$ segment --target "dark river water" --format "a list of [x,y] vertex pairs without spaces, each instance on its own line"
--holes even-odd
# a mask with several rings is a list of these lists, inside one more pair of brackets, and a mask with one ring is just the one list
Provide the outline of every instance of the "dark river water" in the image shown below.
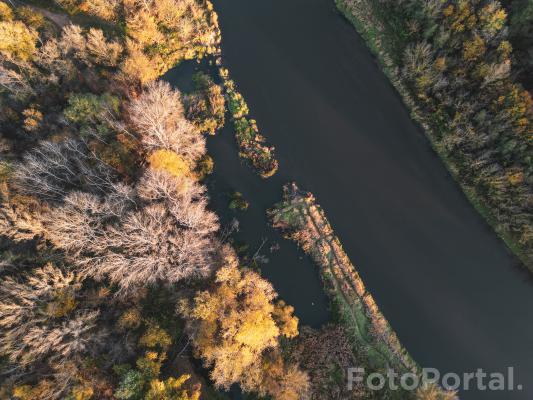
[[[324,209],[346,250],[384,314],[413,358],[422,366],[438,368],[442,372],[475,372],[478,367],[489,373],[515,368],[515,383],[524,385],[523,391],[506,392],[468,391],[460,393],[462,399],[533,399],[533,286],[528,275],[519,268],[517,261],[469,203],[431,147],[357,33],[336,11],[332,0],[214,0],[223,35],[223,59],[249,105],[262,133],[276,148],[280,166],[279,173],[265,182],[239,161],[230,124],[209,142],[209,151],[215,160],[215,173],[210,185],[214,208],[227,211],[228,191],[239,190],[251,204],[249,211],[237,214],[241,229],[237,236],[248,241],[253,253],[263,240],[268,240],[260,252],[271,260],[262,267],[262,274],[271,281],[282,298],[293,305],[302,323],[317,326],[327,322],[329,316],[317,269],[292,243],[284,240],[266,225],[265,209],[280,199],[282,184],[294,180],[303,189],[313,192]],[[270,252],[270,246],[280,243],[280,251]],[[226,223],[232,216],[226,212],[222,221]],[[178,80],[172,72],[168,78],[171,82]]]

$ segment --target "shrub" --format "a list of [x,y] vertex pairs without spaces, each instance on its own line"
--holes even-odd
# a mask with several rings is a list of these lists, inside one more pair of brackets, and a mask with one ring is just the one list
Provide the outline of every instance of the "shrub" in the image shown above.
[[230,209],[235,210],[244,211],[248,209],[249,205],[248,201],[245,200],[241,192],[233,192],[230,197],[230,201],[229,206]]
[[186,102],[187,106],[187,117],[190,119],[200,132],[207,132],[213,135],[217,129],[221,128],[224,124],[225,104],[225,100],[222,92],[222,88],[214,83],[209,76],[203,73],[196,73],[193,78],[195,82],[196,90],[192,95],[187,96]]
[[168,333],[157,325],[150,324],[146,331],[143,335],[139,340],[139,345],[144,347],[151,348],[159,348],[163,350],[167,349],[172,343],[172,339]]
[[243,97],[239,92],[233,91],[228,91],[228,106],[233,118],[238,119],[248,115],[249,111],[248,105],[246,103]]
[[16,12],[17,18],[23,21],[27,25],[35,29],[40,29],[44,27],[46,23],[46,20],[42,13],[35,10],[28,6],[16,7]]

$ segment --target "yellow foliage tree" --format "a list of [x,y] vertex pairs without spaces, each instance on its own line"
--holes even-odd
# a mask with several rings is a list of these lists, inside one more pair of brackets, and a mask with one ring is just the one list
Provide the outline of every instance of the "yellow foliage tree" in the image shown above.
[[280,299],[276,304],[273,314],[274,318],[279,326],[281,327],[281,334],[288,338],[292,338],[298,336],[298,319],[293,316],[294,309],[291,305],[286,305],[284,301]]
[[506,21],[507,15],[504,9],[502,8],[500,3],[495,1],[489,3],[484,7],[482,9],[480,13],[480,21],[482,24],[485,31],[493,35],[500,31],[505,25]]
[[125,77],[130,80],[137,81],[143,85],[155,80],[159,76],[158,61],[151,58],[144,54],[141,47],[133,41],[126,40],[127,55],[120,68]]
[[154,152],[148,157],[148,161],[151,168],[158,170],[163,170],[177,177],[185,176],[189,176],[191,174],[189,166],[187,162],[179,155],[171,150],[167,150],[161,149]]
[[190,379],[190,375],[183,375],[175,379],[171,377],[163,381],[155,379],[150,382],[150,387],[144,398],[146,400],[200,400],[200,387],[197,386],[189,390],[183,388],[184,384]]
[[32,57],[36,50],[37,34],[33,29],[29,28],[23,23],[19,21],[0,21],[0,53],[9,59],[23,61],[28,61]]
[[[271,284],[256,273],[245,269],[239,269],[234,256],[229,256],[225,266],[218,270],[214,284],[209,291],[198,292],[191,304],[185,301],[181,304],[181,311],[189,320],[196,355],[202,358],[206,366],[213,367],[211,376],[216,386],[226,388],[239,381],[245,390],[258,390],[257,383],[263,379],[264,356],[268,351],[279,347],[278,337],[285,332],[294,336],[295,318],[290,315],[291,308],[276,307],[273,302],[277,295]],[[275,317],[281,315],[284,322],[277,322]]]
[[467,40],[463,45],[463,59],[466,61],[474,61],[481,57],[485,53],[486,49],[485,43],[483,39],[479,35],[475,35],[471,40]]
[[144,9],[141,9],[137,11],[128,13],[126,20],[126,31],[129,37],[135,41],[143,48],[147,46],[163,43],[166,38],[158,31],[157,22],[154,16]]
[[158,347],[164,350],[168,348],[172,343],[172,339],[168,333],[157,325],[151,323],[143,335],[139,340],[139,345],[149,348],[154,348]]
[[2,2],[0,2],[0,21],[10,21],[12,20],[14,15],[12,10],[6,3]]

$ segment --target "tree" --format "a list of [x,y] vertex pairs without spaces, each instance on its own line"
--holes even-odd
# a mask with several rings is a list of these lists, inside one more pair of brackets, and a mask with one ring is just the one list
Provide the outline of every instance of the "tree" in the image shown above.
[[0,21],[0,54],[13,61],[27,61],[32,58],[36,50],[36,46],[38,35],[33,29],[29,28],[23,23],[19,21]]
[[86,35],[87,41],[87,50],[90,56],[91,62],[97,65],[101,65],[109,67],[115,67],[118,65],[123,49],[119,42],[115,41],[107,41],[102,30],[98,29],[90,28],[88,34]]
[[23,22],[28,26],[36,30],[41,29],[45,27],[46,21],[44,15],[28,6],[20,6],[16,8],[16,14],[17,18]]
[[150,382],[150,387],[145,396],[145,400],[199,400],[201,392],[199,387],[195,387],[190,391],[183,388],[184,384],[190,379],[190,375],[183,375],[177,378],[170,377],[163,381],[155,379]]
[[186,97],[186,110],[187,118],[193,122],[199,132],[214,134],[216,130],[224,126],[225,104],[224,95],[220,86],[215,84],[208,75],[201,73],[196,73],[194,78],[196,89],[194,93]]
[[68,105],[64,112],[65,118],[70,122],[76,123],[81,125],[99,121],[104,113],[116,114],[118,111],[119,99],[107,93],[100,96],[90,93],[73,93],[68,100]]
[[177,90],[173,90],[168,83],[161,81],[148,84],[144,92],[136,99],[132,100],[128,108],[132,124],[140,135],[143,144],[149,151],[161,149],[171,150],[187,160],[194,162],[205,153],[205,140],[185,118],[180,94]]
[[79,128],[79,134],[84,138],[92,137],[101,140],[106,140],[113,132],[113,123],[119,110],[119,99],[107,93],[99,96],[91,93],[76,93],[69,95],[68,104],[63,113],[66,120]]
[[61,364],[89,350],[94,351],[94,344],[100,340],[103,331],[95,332],[99,311],[87,309],[77,309],[76,293],[81,287],[79,279],[74,273],[66,273],[52,264],[48,264],[43,267],[38,268],[21,280],[9,276],[3,279],[0,286],[0,347],[3,353],[8,356],[11,362],[22,366],[26,366],[42,359],[46,359],[55,364]]
[[[43,216],[47,238],[53,242],[55,246],[68,252],[72,255],[78,257],[85,251],[97,251],[101,246],[102,235],[104,235],[106,224],[112,220],[120,218],[124,215],[126,210],[135,204],[128,201],[127,195],[110,197],[104,200],[93,194],[74,191],[66,196],[63,200],[63,204]],[[79,258],[78,263],[84,264],[83,260]]]
[[18,164],[14,176],[17,189],[23,193],[36,196],[44,200],[56,201],[66,196],[71,190],[84,190],[94,193],[104,193],[113,187],[114,171],[95,156],[91,154],[83,142],[71,139],[57,143],[45,141],[24,156],[23,161]]
[[486,46],[484,40],[479,35],[475,35],[472,39],[465,41],[463,45],[463,59],[468,62],[474,61],[484,55],[486,50]]
[[168,150],[157,150],[148,157],[148,161],[151,169],[161,170],[165,171],[175,176],[190,176],[191,174],[190,167],[179,155],[172,151]]
[[[324,327],[317,331],[307,327],[303,328],[290,353],[290,359],[300,364],[304,370],[308,372],[311,386],[311,400],[323,400],[325,393],[330,399],[356,400],[367,398],[365,385],[361,383],[348,390],[345,376],[349,368],[363,364],[357,359],[345,329],[337,324]],[[343,376],[345,379],[330,379],[336,375]]]
[[77,25],[70,24],[63,28],[62,34],[58,44],[61,51],[64,56],[69,57],[73,57],[80,61],[84,62],[88,62],[88,56],[86,44],[86,39],[83,34],[81,27]]
[[107,21],[116,21],[118,11],[121,4],[120,0],[90,0],[88,1],[83,1],[80,7],[81,10],[89,14],[94,15]]
[[9,7],[6,3],[2,2],[0,2],[0,21],[12,21],[14,16],[11,7]]
[[59,43],[59,47],[65,57],[73,57],[79,61],[86,65],[101,65],[107,67],[116,67],[121,57],[123,49],[121,44],[116,41],[108,41],[101,29],[91,28],[85,34],[80,26],[71,24],[63,28],[62,34]]
[[46,79],[52,83],[57,84],[60,77],[71,78],[74,76],[76,69],[71,59],[63,54],[63,44],[55,38],[49,38],[38,50],[37,55],[35,58],[35,63],[41,68],[49,72],[40,78]]
[[480,11],[479,16],[480,24],[482,29],[489,39],[491,38],[499,32],[505,26],[507,18],[507,14],[498,1],[491,1],[483,7]]
[[111,196],[104,197],[83,193],[73,193],[65,197],[65,202],[51,211],[46,224],[48,235],[55,244],[73,256],[73,262],[81,268],[84,273],[97,279],[108,278],[125,293],[158,282],[173,283],[181,280],[205,277],[213,268],[212,260],[216,245],[213,235],[219,228],[215,214],[206,209],[207,204],[202,188],[190,178],[173,176],[166,172],[149,171],[141,180],[137,189],[140,197],[133,199],[129,197],[127,187],[116,186],[120,191],[110,192]]
[[120,66],[120,70],[127,81],[132,81],[144,85],[156,79],[161,74],[157,66],[157,61],[154,57],[150,57],[145,54],[142,47],[137,43],[127,38],[126,43],[127,54]]
[[[215,281],[209,290],[198,292],[191,303],[185,300],[181,303],[180,310],[189,320],[188,328],[192,338],[196,355],[202,358],[206,367],[212,367],[211,378],[217,386],[227,388],[238,381],[244,390],[273,393],[274,381],[281,384],[279,392],[286,382],[281,378],[281,374],[268,374],[273,371],[268,367],[273,363],[268,361],[268,352],[278,347],[278,339],[285,330],[282,321],[275,322],[276,307],[273,302],[277,295],[269,282],[263,279],[255,272],[238,268],[237,261],[231,251],[225,250],[225,264],[217,271]],[[269,388],[261,384],[269,379],[272,384]],[[281,364],[281,359],[275,356],[271,361]],[[293,376],[291,371],[291,377],[301,376],[295,372]],[[274,397],[281,399],[285,397]]]

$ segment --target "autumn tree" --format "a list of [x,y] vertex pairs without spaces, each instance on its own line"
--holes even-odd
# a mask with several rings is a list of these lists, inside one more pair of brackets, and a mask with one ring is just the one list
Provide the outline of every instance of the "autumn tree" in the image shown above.
[[185,118],[180,94],[177,90],[173,90],[167,82],[159,81],[148,85],[145,91],[137,98],[131,101],[128,109],[133,126],[141,135],[141,140],[144,146],[149,150],[167,149],[173,151],[188,161],[194,162],[205,153],[205,140]]
[[196,91],[185,98],[187,118],[193,122],[198,131],[214,134],[216,130],[224,126],[225,102],[221,86],[215,84],[207,74],[199,73],[194,76]]
[[23,23],[19,21],[0,21],[0,55],[5,56],[9,61],[20,62],[29,61],[36,51],[37,40],[38,36],[34,30],[28,27]]
[[98,65],[109,67],[113,67],[117,66],[122,52],[122,46],[119,42],[112,40],[107,40],[102,30],[93,28],[89,28],[88,32],[84,32],[80,26],[76,25],[69,25],[64,28],[59,42],[59,46],[63,54],[68,57],[73,57],[82,63],[89,66]]
[[113,186],[114,172],[110,167],[91,154],[84,143],[73,139],[68,139],[58,143],[47,141],[43,142],[33,150],[27,153],[15,172],[15,179],[16,187],[23,193],[37,196],[45,200],[59,200],[73,190],[83,190],[93,193],[105,193]]
[[[287,315],[276,323],[276,306],[273,301],[277,296],[271,284],[252,271],[239,269],[235,258],[231,251],[226,250],[225,265],[217,271],[215,282],[209,290],[198,292],[191,302],[183,301],[179,309],[189,321],[189,328],[193,341],[196,354],[203,359],[205,366],[212,367],[211,378],[217,386],[227,388],[234,383],[239,382],[244,390],[273,395],[275,399],[301,398],[299,397],[284,397],[283,393],[289,393],[288,384],[282,377],[290,375],[301,384],[302,393],[306,391],[306,377],[294,366],[286,366],[275,352],[279,345],[278,341],[283,332],[294,336],[293,326],[295,317]],[[286,329],[287,322],[292,328]],[[290,310],[285,310],[280,313],[285,313]]]
[[5,277],[0,286],[0,325],[1,329],[0,344],[3,353],[8,356],[11,363],[24,367],[41,360],[47,360],[54,365],[62,365],[82,354],[97,350],[95,346],[102,338],[105,332],[97,329],[99,310],[79,308],[77,293],[81,287],[79,277],[70,272],[65,272],[50,263],[43,267],[37,268],[23,278]]

